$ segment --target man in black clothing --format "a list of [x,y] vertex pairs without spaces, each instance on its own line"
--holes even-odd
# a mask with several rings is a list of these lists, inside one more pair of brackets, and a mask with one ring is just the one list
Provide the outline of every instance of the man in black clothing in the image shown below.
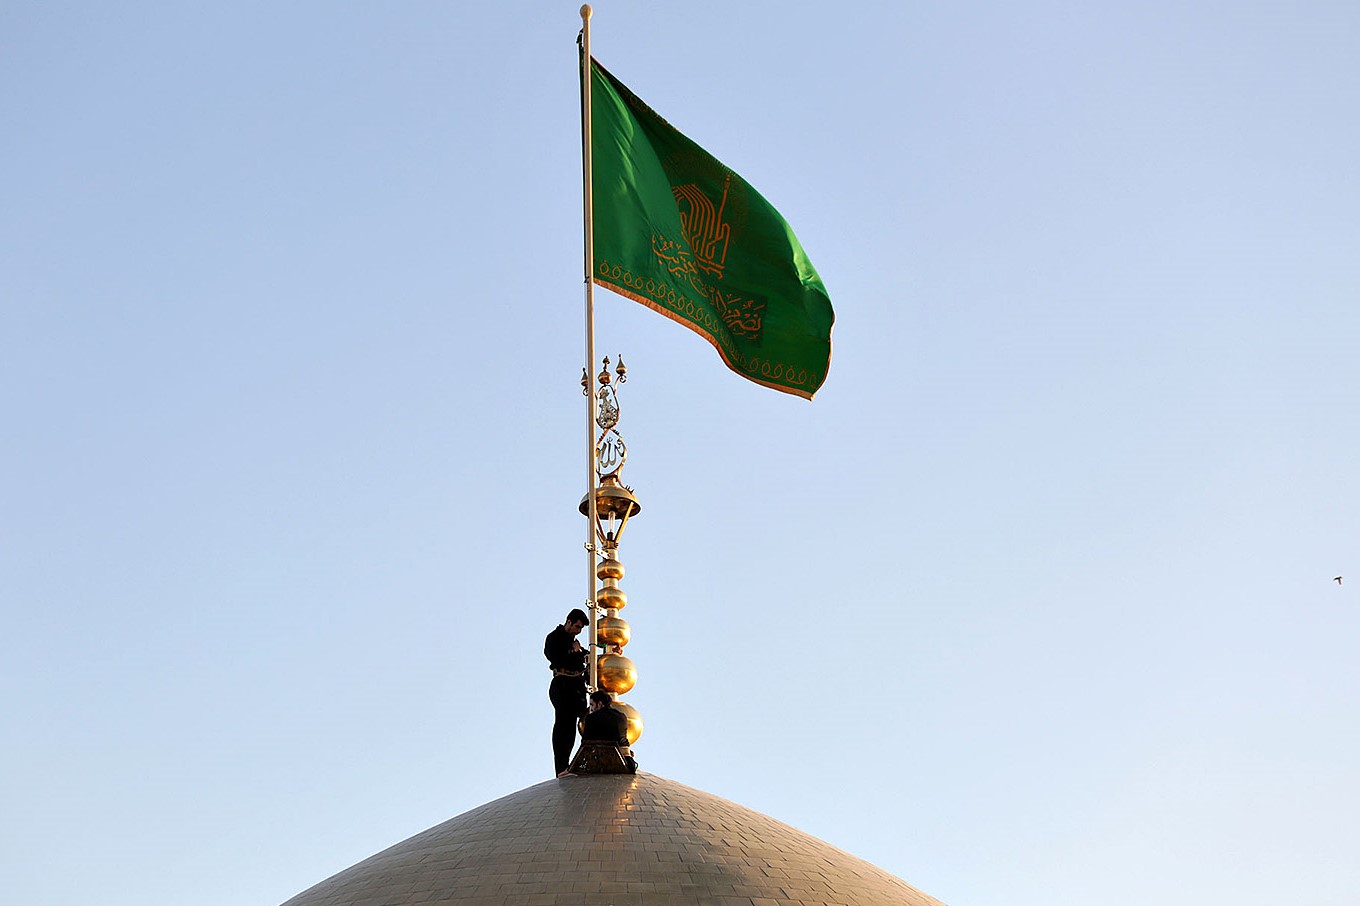
[[564,622],[547,635],[543,649],[553,675],[549,690],[549,697],[555,713],[552,735],[555,769],[556,776],[561,776],[567,772],[576,737],[576,721],[586,713],[586,653],[575,638],[588,623],[588,616],[580,609],[572,609]]
[[613,696],[606,690],[596,690],[590,694],[590,712],[584,719],[582,727],[583,749],[585,743],[598,742],[616,746],[626,768],[629,772],[636,773],[638,766],[629,746],[627,737],[628,721],[626,715],[613,707]]
[[610,692],[598,689],[590,694],[590,713],[585,717],[582,730],[582,740],[587,741],[597,740],[620,746],[628,746],[627,735],[628,720],[623,713],[612,707],[614,701]]

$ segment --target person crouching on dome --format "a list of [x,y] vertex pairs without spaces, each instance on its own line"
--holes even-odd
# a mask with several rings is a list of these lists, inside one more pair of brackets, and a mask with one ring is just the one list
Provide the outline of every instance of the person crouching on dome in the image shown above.
[[627,746],[627,718],[623,713],[612,707],[614,699],[609,691],[597,690],[590,694],[589,712],[583,722],[582,741],[600,741],[619,746]]
[[632,773],[637,771],[637,763],[631,753],[627,737],[628,721],[624,714],[613,707],[613,695],[605,690],[596,690],[590,694],[590,711],[584,719],[582,727],[582,742],[603,742],[620,747],[625,764]]

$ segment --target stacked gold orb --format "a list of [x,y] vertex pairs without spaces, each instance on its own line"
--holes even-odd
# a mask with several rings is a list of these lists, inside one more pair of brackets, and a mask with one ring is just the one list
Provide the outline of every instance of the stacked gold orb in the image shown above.
[[[597,638],[605,652],[599,657],[597,671],[597,685],[618,697],[633,689],[637,681],[637,672],[633,661],[621,652],[631,639],[631,630],[628,623],[617,614],[627,605],[627,595],[617,586],[625,572],[623,564],[616,558],[617,549],[607,549],[606,556],[597,566],[596,577],[603,582],[596,596],[597,606],[604,610],[604,615],[597,617]],[[643,727],[641,716],[634,707],[620,701],[614,706],[628,717],[628,739],[630,746],[640,738]]]

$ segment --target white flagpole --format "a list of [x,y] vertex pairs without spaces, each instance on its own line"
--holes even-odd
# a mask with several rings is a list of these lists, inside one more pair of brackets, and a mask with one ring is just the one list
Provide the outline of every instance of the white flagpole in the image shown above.
[[597,688],[598,636],[596,605],[596,591],[597,461],[595,430],[597,395],[593,371],[595,362],[593,294],[593,226],[591,130],[591,69],[590,28],[591,8],[588,4],[581,7],[582,29],[582,51],[581,55],[584,254],[586,360],[584,373],[586,398],[587,490],[588,520],[586,542],[588,582],[587,611],[590,621],[589,684],[591,689]]

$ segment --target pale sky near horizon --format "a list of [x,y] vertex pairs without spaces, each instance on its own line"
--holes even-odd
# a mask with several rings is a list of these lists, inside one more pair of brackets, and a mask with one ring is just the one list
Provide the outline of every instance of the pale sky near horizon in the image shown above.
[[[621,398],[631,483],[644,505],[623,543],[644,769],[756,808],[870,860],[952,906],[1354,905],[1360,889],[1354,817],[1360,813],[1360,476],[1360,5],[1350,2],[608,3],[592,20],[595,56],[674,125],[746,178],[787,217],[826,284],[837,312],[832,371],[812,404],[741,381],[703,340],[632,302],[599,292],[599,354],[624,354],[631,372]],[[428,826],[547,778],[552,769],[542,636],[583,598],[580,176],[575,3],[10,3],[0,5],[0,659],[0,866],[7,901],[26,905],[273,904]]]

